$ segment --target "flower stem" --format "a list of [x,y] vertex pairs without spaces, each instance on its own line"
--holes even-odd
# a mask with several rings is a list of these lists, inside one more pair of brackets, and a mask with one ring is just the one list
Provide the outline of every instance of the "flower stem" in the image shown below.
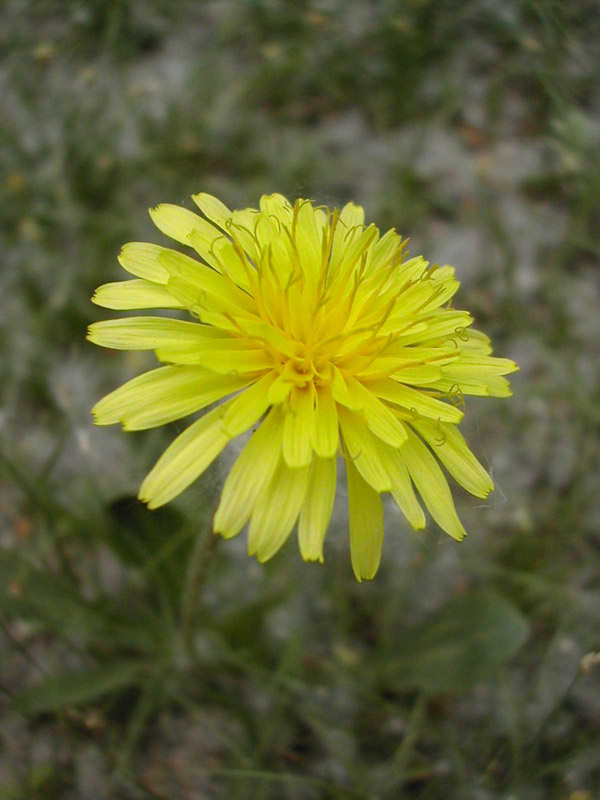
[[188,654],[191,658],[195,657],[193,638],[195,615],[199,590],[206,576],[208,566],[217,543],[217,536],[213,534],[210,527],[204,527],[195,540],[188,565],[182,597],[181,613],[183,641]]
[[382,788],[386,792],[396,792],[401,788],[407,776],[407,768],[417,742],[427,710],[428,696],[425,691],[420,691],[415,700],[409,716],[404,737],[400,745],[397,749],[390,762],[391,773],[389,778]]

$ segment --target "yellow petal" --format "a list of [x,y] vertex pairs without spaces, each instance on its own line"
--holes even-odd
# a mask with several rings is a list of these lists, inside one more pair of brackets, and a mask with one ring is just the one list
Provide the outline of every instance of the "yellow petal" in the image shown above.
[[226,275],[237,284],[247,289],[248,287],[247,277],[244,270],[243,265],[232,242],[221,233],[219,238],[211,240],[202,231],[194,230],[188,234],[188,242],[205,261],[218,272]]
[[345,445],[345,451],[348,459],[352,460],[363,477],[377,492],[391,491],[390,479],[381,460],[375,440],[360,416],[340,406],[338,406],[338,414]]
[[454,538],[460,540],[467,534],[457,515],[448,484],[437,462],[427,447],[412,431],[408,430],[408,440],[399,452],[406,466],[415,485],[432,516],[441,528]]
[[461,358],[461,354],[458,348],[451,344],[449,345],[445,342],[437,347],[429,346],[406,346],[399,340],[385,348],[382,360],[399,359],[398,370],[402,369],[406,366],[419,366],[423,364],[434,364],[438,366],[442,366],[456,362]]
[[340,213],[338,223],[335,230],[330,259],[331,268],[336,268],[340,259],[344,254],[346,248],[355,236],[359,235],[361,227],[364,223],[364,208],[351,202],[346,204]]
[[333,375],[332,390],[333,396],[337,403],[353,410],[362,410],[363,406],[362,402],[351,396],[348,390],[345,379],[339,369],[333,364],[331,364]]
[[470,450],[465,440],[457,428],[453,425],[442,423],[438,425],[425,421],[420,421],[411,424],[418,433],[429,445],[434,454],[444,465],[459,484],[472,494],[478,497],[485,498],[493,488],[493,483],[489,475]]
[[201,234],[209,247],[211,242],[224,234],[197,214],[182,207],[171,204],[160,204],[155,208],[149,209],[150,216],[158,229],[167,236],[185,245],[190,245],[189,238],[190,233],[196,231]]
[[321,263],[321,238],[317,227],[314,210],[310,201],[306,200],[297,201],[298,206],[297,221],[295,231],[295,240],[301,264],[305,271],[305,275],[310,281],[310,285],[313,289],[317,284],[319,277],[319,271]]
[[[366,229],[358,231],[348,242],[347,246],[342,253],[339,262],[337,279],[345,279],[356,267],[362,256],[366,254],[369,248],[377,240],[378,230],[374,224],[370,224]],[[351,283],[346,289],[351,289]]]
[[315,223],[318,231],[320,244],[322,247],[323,239],[323,235],[326,231],[325,230],[327,223],[328,219],[328,215],[322,207],[314,208]]
[[427,364],[427,365],[408,367],[404,367],[391,376],[400,383],[412,385],[425,385],[433,383],[441,377],[441,368],[435,365]]
[[140,487],[138,497],[152,509],[164,505],[185,490],[214,460],[231,439],[222,431],[221,420],[225,405],[219,407],[208,413],[194,423],[175,439],[159,459]]
[[313,422],[312,441],[315,452],[321,457],[326,459],[335,456],[337,451],[339,434],[337,408],[330,388],[326,386],[317,386],[316,410]]
[[289,201],[282,195],[278,193],[274,193],[269,195],[263,195],[260,199],[260,208],[266,215],[274,217],[282,223],[286,225],[292,223],[292,207]]
[[159,368],[138,376],[124,384],[103,398],[93,407],[92,411],[97,425],[106,425],[121,422],[125,430],[139,430],[158,426],[195,412],[215,401],[242,388],[249,381],[235,376],[226,376],[209,373],[199,367],[175,366]]
[[405,328],[407,316],[418,312],[423,313],[438,308],[451,299],[458,289],[460,284],[457,280],[452,278],[434,282],[433,279],[418,282],[400,295],[393,313],[380,329],[382,336]]
[[[512,396],[512,391],[510,387],[510,384],[507,379],[499,376],[490,376],[487,380],[487,394],[491,397],[508,397]],[[461,389],[462,387],[462,381],[461,383]]]
[[180,309],[186,307],[170,293],[165,286],[140,279],[130,280],[105,284],[97,288],[91,302],[103,307],[116,310],[128,310],[162,308]]
[[505,358],[500,358],[476,354],[477,355],[463,355],[460,360],[452,364],[452,371],[453,375],[460,379],[461,377],[472,378],[478,378],[488,376],[498,376],[512,373],[520,369],[512,360]]
[[161,347],[156,352],[160,361],[170,361],[174,363],[200,365],[206,360],[210,365],[211,361],[216,362],[216,369],[209,368],[213,371],[226,374],[232,371],[230,367],[226,367],[223,363],[223,359],[228,358],[232,353],[235,358],[238,353],[242,359],[250,350],[251,344],[246,340],[229,335],[224,331],[209,326],[205,326],[212,336],[207,336],[192,345],[184,341],[181,345],[171,344],[167,347]]
[[351,397],[358,405],[362,404],[367,425],[372,432],[384,441],[396,447],[402,446],[407,437],[403,423],[394,416],[387,406],[378,399],[368,388],[370,384],[366,387],[354,378],[350,377],[345,380]]
[[223,417],[222,424],[223,430],[231,437],[241,434],[258,421],[268,408],[270,404],[268,396],[269,388],[275,379],[276,373],[271,371],[262,377],[252,386],[233,399]]
[[312,443],[311,436],[313,427],[314,407],[314,391],[311,383],[303,388],[295,386],[292,390],[289,407],[286,415],[283,438],[283,455],[288,467],[301,467],[310,463],[312,454]]
[[242,291],[225,275],[221,274],[195,259],[173,250],[165,248],[159,256],[159,263],[168,272],[170,277],[169,284],[173,283],[173,279],[179,279],[182,287],[188,287],[189,297],[182,296],[182,300],[190,307],[196,304],[202,305],[202,295],[209,294],[213,304],[215,298],[235,310],[240,310],[253,314],[256,308],[256,304],[249,295]]
[[432,364],[426,364],[418,365],[413,362],[406,362],[396,358],[377,358],[366,367],[357,373],[357,378],[369,388],[368,382],[375,380],[391,377],[401,383],[416,385],[421,385],[436,381],[443,375],[439,366]]
[[223,230],[226,230],[228,220],[232,219],[232,212],[218,198],[206,193],[200,193],[192,196],[192,199],[207,218],[217,225]]
[[478,379],[471,377],[467,378],[463,377],[459,378],[449,370],[442,368],[442,377],[435,382],[434,386],[437,390],[451,394],[457,395],[459,392],[466,395],[500,397],[508,397],[512,396],[512,391],[509,383],[506,378],[499,376],[489,376]]
[[244,319],[240,321],[240,327],[250,336],[271,346],[279,352],[293,358],[298,356],[298,350],[297,343],[290,340],[280,329],[269,323],[253,318],[255,319]]
[[308,486],[304,503],[300,512],[298,531],[299,547],[303,559],[307,561],[323,561],[323,542],[330,520],[334,504],[336,485],[336,458],[321,458],[315,454],[312,462]]
[[118,258],[120,265],[127,271],[140,278],[165,285],[170,275],[160,265],[158,260],[161,252],[167,249],[151,243],[132,242],[124,245]]
[[348,489],[351,560],[356,579],[360,582],[364,579],[372,579],[375,575],[380,564],[384,532],[383,509],[380,495],[362,478],[351,459],[346,459],[346,465]]
[[401,243],[401,237],[396,233],[395,229],[390,229],[384,234],[371,250],[367,262],[367,267],[366,274],[370,275],[385,265],[388,261],[398,249]]
[[354,228],[354,227],[363,225],[365,216],[363,207],[353,203],[354,202],[348,202],[342,209],[340,213],[340,221],[347,230]]
[[235,536],[243,527],[249,519],[257,499],[271,478],[279,460],[280,456],[284,417],[280,408],[274,408],[250,438],[227,476],[214,519],[214,530],[227,538]]
[[284,402],[290,394],[294,384],[287,379],[284,375],[279,375],[272,384],[269,390],[269,402],[274,405],[280,404]]
[[418,501],[413,488],[408,471],[400,455],[401,451],[382,442],[377,442],[378,450],[383,464],[390,478],[391,486],[391,493],[396,503],[412,527],[417,530],[425,528],[426,520],[424,513]]
[[394,273],[394,276],[397,286],[405,286],[409,283],[414,283],[420,279],[426,279],[428,272],[429,262],[421,256],[418,256],[408,259],[398,266]]
[[294,271],[294,264],[292,258],[292,248],[291,243],[280,222],[269,214],[261,213],[256,220],[254,231],[260,248],[270,254],[270,263],[276,265],[276,270],[281,281],[285,285],[288,281],[289,277]]
[[430,394],[409,387],[390,379],[385,379],[368,382],[369,387],[375,395],[398,405],[414,413],[435,419],[457,423],[462,419],[463,413],[456,407],[438,400]]
[[241,375],[263,371],[272,367],[272,358],[262,350],[248,350],[249,345],[243,340],[215,338],[215,342],[201,342],[196,348],[190,347],[173,346],[157,349],[156,356],[160,361],[177,364],[197,364],[209,370],[222,374]]
[[487,335],[478,330],[469,328],[462,333],[457,342],[459,349],[467,353],[477,353],[481,355],[488,355],[492,353],[491,340]]
[[259,217],[258,211],[254,209],[245,209],[232,211],[232,223],[228,225],[228,232],[240,245],[256,265],[259,261],[259,254],[255,238],[255,227]]
[[280,458],[278,465],[268,485],[256,502],[251,518],[248,535],[248,555],[256,555],[260,562],[265,562],[277,552],[287,539],[296,521],[304,500],[308,481],[309,467],[291,468],[286,465],[284,460]]
[[151,350],[163,347],[173,347],[180,348],[200,346],[208,340],[214,340],[223,336],[219,331],[197,323],[161,317],[145,317],[141,316],[95,322],[88,327],[88,340],[103,347],[127,350]]
[[461,341],[459,336],[466,336],[465,330],[473,323],[473,318],[465,311],[457,311],[445,309],[439,309],[430,313],[424,320],[427,326],[425,330],[417,332],[410,331],[405,334],[400,335],[397,341],[397,347],[403,348],[411,344],[427,344],[434,340],[438,339],[446,341],[448,337],[453,337],[459,345]]

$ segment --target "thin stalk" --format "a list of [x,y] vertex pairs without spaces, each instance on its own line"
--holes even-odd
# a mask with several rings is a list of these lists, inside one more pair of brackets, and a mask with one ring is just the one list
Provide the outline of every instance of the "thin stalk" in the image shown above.
[[205,578],[209,563],[217,543],[217,536],[213,534],[210,527],[205,527],[196,538],[188,565],[185,583],[182,596],[182,603],[181,610],[183,641],[188,654],[193,660],[195,653],[193,639],[195,614],[199,590]]
[[403,784],[407,778],[407,767],[421,731],[422,724],[426,715],[428,696],[425,691],[421,691],[414,702],[408,721],[405,734],[401,743],[392,757],[391,761],[390,778],[384,783],[382,796],[397,797],[395,793]]

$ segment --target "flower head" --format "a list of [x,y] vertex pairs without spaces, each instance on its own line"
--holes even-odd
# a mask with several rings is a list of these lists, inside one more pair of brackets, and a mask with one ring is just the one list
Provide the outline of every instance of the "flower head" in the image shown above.
[[439,526],[458,541],[465,535],[438,459],[462,487],[483,498],[494,486],[458,431],[463,394],[509,397],[509,385],[503,375],[518,369],[510,359],[492,357],[488,337],[471,328],[472,316],[449,305],[459,285],[450,266],[429,265],[421,256],[407,258],[406,243],[393,229],[382,235],[373,224],[365,226],[363,209],[349,202],[339,213],[299,199],[292,205],[280,194],[261,197],[260,208],[231,211],[215,197],[202,193],[193,197],[203,216],[167,203],[149,211],[159,231],[195,251],[201,260],[173,249],[147,243],[125,244],[118,261],[136,279],[99,286],[93,302],[110,309],[187,309],[194,322],[160,316],[136,316],[93,323],[87,338],[100,346],[129,350],[153,350],[163,366],[134,378],[99,401],[92,411],[98,425],[120,422],[126,431],[150,428],[181,418],[222,400],[174,440],[143,482],[138,496],[152,508],[163,505],[185,490],[234,438],[255,427],[226,479],[214,520],[214,531],[231,538],[249,522],[248,551],[264,562],[281,548],[297,521],[300,552],[305,560],[323,560],[323,542],[334,504],[338,454],[344,458],[347,473],[352,566],[358,580],[374,577],[380,561],[383,536],[382,493],[389,492],[415,530],[427,522],[415,490]]

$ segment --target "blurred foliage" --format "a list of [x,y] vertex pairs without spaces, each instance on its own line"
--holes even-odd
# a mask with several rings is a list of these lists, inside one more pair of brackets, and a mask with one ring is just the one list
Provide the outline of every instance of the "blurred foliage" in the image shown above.
[[[1,241],[0,428],[0,638],[0,800],[31,798],[342,798],[534,798],[593,800],[600,790],[599,668],[581,667],[581,657],[600,648],[599,434],[600,81],[600,7],[596,1],[512,0],[409,0],[289,3],[278,0],[129,0],[6,0],[0,10],[3,146],[0,150]],[[278,191],[331,204],[355,200],[381,228],[395,226],[428,258],[454,262],[463,285],[457,301],[521,368],[512,401],[471,401],[465,424],[468,436],[497,479],[498,491],[484,508],[459,500],[471,537],[458,548],[432,525],[418,536],[390,512],[382,570],[372,584],[355,585],[348,562],[343,485],[323,567],[302,563],[293,543],[265,567],[245,557],[243,539],[218,545],[208,530],[221,478],[219,465],[170,508],[150,513],[134,499],[140,479],[181,425],[135,434],[92,428],[89,408],[102,394],[151,364],[146,355],[99,352],[84,342],[85,325],[101,313],[88,302],[95,285],[121,277],[115,256],[126,240],[160,240],[145,211],[160,201],[188,204],[191,192],[214,192],[234,208],[254,204],[262,192]]]

